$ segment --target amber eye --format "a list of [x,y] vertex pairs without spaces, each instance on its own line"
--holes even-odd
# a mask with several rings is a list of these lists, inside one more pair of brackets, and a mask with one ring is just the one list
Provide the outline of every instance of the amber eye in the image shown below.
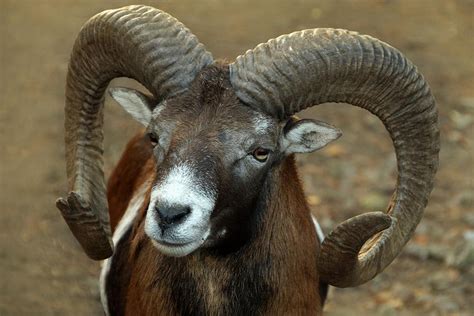
[[257,148],[252,152],[253,157],[258,161],[261,162],[265,162],[268,158],[269,154],[269,150],[268,149],[260,148],[261,147]]
[[150,141],[150,142],[154,148],[158,143],[158,139],[154,134],[150,133],[147,134],[147,135]]

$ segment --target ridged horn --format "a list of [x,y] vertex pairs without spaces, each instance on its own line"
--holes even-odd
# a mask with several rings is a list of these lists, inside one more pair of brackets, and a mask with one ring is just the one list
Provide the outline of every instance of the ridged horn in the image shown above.
[[104,92],[111,80],[117,77],[127,77],[135,79],[142,84],[159,100],[178,94],[187,88],[200,70],[213,62],[212,56],[189,30],[173,17],[159,10],[145,6],[129,6],[113,10],[107,10],[92,17],[82,28],[75,42],[69,64],[66,89],[65,120],[65,137],[67,172],[70,193],[67,198],[59,198],[56,204],[74,235],[90,258],[98,260],[109,257],[113,251],[103,168],[103,108],[102,101]]
[[230,66],[232,84],[239,98],[248,105],[282,119],[311,106],[329,102],[344,102],[366,109],[378,117],[389,132],[395,148],[399,173],[394,198],[387,214],[377,212],[363,214],[350,219],[336,227],[323,242],[318,260],[318,267],[321,279],[332,285],[342,287],[356,286],[373,278],[392,262],[410,238],[421,218],[431,192],[438,163],[439,141],[438,117],[434,98],[427,83],[413,64],[394,48],[372,37],[338,29],[312,29],[284,35],[260,45],[240,56]]

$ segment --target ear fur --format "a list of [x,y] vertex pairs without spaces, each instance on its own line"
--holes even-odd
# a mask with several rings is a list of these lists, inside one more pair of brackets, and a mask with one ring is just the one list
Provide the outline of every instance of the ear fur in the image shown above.
[[108,92],[111,96],[123,109],[129,113],[132,117],[146,127],[150,123],[152,115],[153,101],[150,97],[134,89],[119,87],[109,88]]
[[339,129],[321,121],[306,119],[297,120],[296,118],[293,118],[288,121],[283,130],[282,143],[282,148],[286,154],[312,152],[321,148],[340,137],[342,133]]

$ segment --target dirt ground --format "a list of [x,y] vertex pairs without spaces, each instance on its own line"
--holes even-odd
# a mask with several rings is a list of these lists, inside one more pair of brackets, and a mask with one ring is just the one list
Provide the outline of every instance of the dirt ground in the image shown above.
[[[431,201],[413,239],[398,258],[380,276],[358,288],[332,289],[325,309],[327,315],[474,315],[474,184],[473,180],[474,72],[474,1],[433,1],[321,1],[189,0],[184,1],[141,1],[169,12],[188,26],[216,57],[231,59],[259,43],[281,34],[306,28],[331,27],[351,29],[377,37],[400,49],[417,65],[431,85],[439,105],[442,136],[441,164]],[[98,280],[99,265],[84,255],[54,206],[55,199],[66,193],[63,140],[63,118],[64,88],[68,57],[75,37],[83,23],[94,14],[105,9],[130,4],[126,1],[94,1],[0,0],[0,284],[0,315],[100,315]],[[348,105],[325,105],[308,111],[304,115],[324,120],[341,128],[345,135],[333,145],[317,153],[299,157],[300,172],[314,213],[321,221],[326,232],[339,222],[363,211],[384,210],[395,183],[396,171],[392,145],[380,122],[369,114]],[[114,103],[106,101],[106,165],[108,173],[117,160],[127,139],[137,130],[137,126]],[[118,84],[131,84],[121,79]]]

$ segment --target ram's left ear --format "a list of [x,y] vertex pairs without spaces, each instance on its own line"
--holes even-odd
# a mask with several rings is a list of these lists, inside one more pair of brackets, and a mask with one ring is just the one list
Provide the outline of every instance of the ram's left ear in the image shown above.
[[294,117],[292,117],[286,124],[283,130],[281,144],[282,151],[286,154],[312,152],[321,148],[333,141],[339,138],[342,134],[340,130],[326,123],[319,121],[308,119],[303,119],[299,120]]
[[118,87],[112,87],[114,88],[109,88],[108,92],[115,101],[136,120],[146,127],[150,123],[152,115],[154,100],[149,96],[142,93],[137,90],[128,88]]

